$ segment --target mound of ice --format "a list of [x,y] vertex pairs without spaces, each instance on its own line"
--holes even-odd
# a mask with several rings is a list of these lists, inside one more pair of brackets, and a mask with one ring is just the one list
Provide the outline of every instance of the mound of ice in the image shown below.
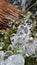
[[13,55],[9,57],[7,57],[9,58],[5,60],[5,65],[24,65],[24,60],[23,56],[22,56],[18,54],[19,55]]

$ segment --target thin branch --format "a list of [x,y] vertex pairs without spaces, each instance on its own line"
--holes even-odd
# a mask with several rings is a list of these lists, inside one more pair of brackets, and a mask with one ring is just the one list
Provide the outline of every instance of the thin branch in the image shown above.
[[32,4],[30,7],[28,7],[27,11],[37,4],[37,3]]

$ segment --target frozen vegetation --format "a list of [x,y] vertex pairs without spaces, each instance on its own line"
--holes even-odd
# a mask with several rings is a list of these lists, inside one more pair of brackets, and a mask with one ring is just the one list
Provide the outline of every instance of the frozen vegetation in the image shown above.
[[[32,12],[28,11],[27,14],[24,17],[23,19],[20,19],[20,21],[19,22],[16,21],[16,23],[14,23],[14,20],[12,21],[13,23],[10,23],[10,31],[8,32],[6,31],[4,33],[0,34],[0,65],[25,65],[25,59],[26,57],[32,57],[32,58],[34,57],[35,58],[37,57],[37,11],[35,12],[35,14],[32,13]],[[26,0],[23,0],[23,2],[21,3],[22,8],[24,10],[25,8],[24,6],[25,6],[26,3],[25,2],[26,2]],[[29,3],[28,5],[26,5],[26,7],[30,4],[31,0],[30,0],[30,2],[28,2]],[[13,2],[14,5],[16,3],[16,0],[15,0],[15,2]],[[37,60],[36,60],[36,64],[35,65],[37,65]],[[29,63],[28,65],[30,65]],[[20,0],[19,1],[20,2]],[[17,1],[18,2],[18,1]],[[12,24],[12,25],[11,25]]]

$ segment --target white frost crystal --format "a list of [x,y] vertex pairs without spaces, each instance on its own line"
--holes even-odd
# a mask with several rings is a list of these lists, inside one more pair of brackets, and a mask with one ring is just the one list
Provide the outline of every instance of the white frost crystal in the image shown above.
[[0,42],[0,49],[2,49],[4,44],[4,42]]
[[17,44],[18,43],[25,43],[25,38],[30,36],[27,36],[31,33],[30,32],[28,28],[22,24],[23,25],[19,25],[17,32],[18,33],[10,37],[11,42],[13,46]]
[[9,58],[5,60],[5,65],[24,65],[25,62],[23,56],[19,54],[17,55],[13,55],[9,57],[7,57]]
[[[30,32],[30,29],[27,24],[26,25],[22,24],[18,26],[18,30],[17,30],[17,33],[13,35],[10,39],[12,44],[12,47],[16,47],[16,48],[19,48],[17,46],[18,43],[20,44],[21,43],[22,47],[21,46],[19,46],[21,48],[22,51],[24,50],[24,52],[26,54],[26,56],[29,56],[33,54],[35,54],[36,51],[35,50],[37,48],[37,44],[35,44],[36,43],[35,40],[32,37],[29,37],[29,35],[31,32]],[[20,49],[19,50],[16,50],[20,52],[21,52]],[[29,23],[32,22],[31,19],[30,22],[28,21]],[[24,46],[23,50],[22,50],[22,48]],[[24,49],[25,49],[25,50]],[[22,53],[23,53],[23,52]]]
[[21,35],[22,34],[27,34],[28,33],[28,29],[26,25],[25,27],[22,23],[21,25],[19,25],[17,32],[17,33]]
[[26,52],[26,55],[31,56],[29,55],[35,54],[35,53],[37,46],[37,45],[34,39],[32,37],[28,39],[30,40],[27,41],[25,48],[26,50],[25,54]]

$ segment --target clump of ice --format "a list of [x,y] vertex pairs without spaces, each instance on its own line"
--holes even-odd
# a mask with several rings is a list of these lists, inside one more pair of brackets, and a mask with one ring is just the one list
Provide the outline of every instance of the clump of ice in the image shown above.
[[29,37],[28,35],[30,34],[30,30],[25,26],[22,24],[23,25],[19,25],[18,29],[16,34],[13,34],[10,38],[12,45],[15,45],[17,43],[24,43],[25,41],[26,36]]
[[[31,56],[29,55],[35,54],[35,49],[37,45],[34,39],[32,38],[34,37],[29,37],[30,32],[31,34],[30,28],[32,27],[28,27],[28,24],[25,25],[23,24],[19,25],[18,28],[17,33],[11,36],[10,38],[12,45],[12,47],[16,47],[18,43],[19,45],[21,42],[22,47],[21,48],[20,46],[21,50],[24,45],[24,49],[22,51],[24,50],[24,52],[26,55],[27,56]],[[29,24],[31,22],[30,20]],[[25,21],[25,23],[26,23],[26,22]],[[17,51],[18,51],[18,50],[17,49]],[[20,50],[19,51],[20,53]]]
[[2,51],[0,51],[0,65],[4,65],[4,52]]
[[7,57],[9,58],[5,60],[5,65],[24,65],[25,62],[23,56],[19,54],[15,55],[13,55],[9,57]]

